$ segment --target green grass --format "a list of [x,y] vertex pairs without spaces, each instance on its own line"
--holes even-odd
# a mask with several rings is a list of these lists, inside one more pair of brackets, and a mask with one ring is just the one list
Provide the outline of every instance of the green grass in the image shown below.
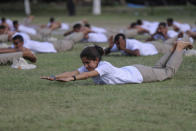
[[[18,131],[31,131],[40,130],[63,131],[67,130],[82,131],[130,131],[130,130],[137,131],[196,131],[196,71],[195,69],[196,61],[195,57],[184,57],[184,60],[177,74],[171,79],[160,82],[137,84],[113,85],[95,85],[91,79],[65,83],[48,81],[39,79],[39,77],[45,75],[58,74],[67,71],[71,71],[76,69],[82,65],[79,55],[81,50],[87,44],[77,44],[72,51],[54,54],[37,54],[38,60],[36,69],[30,70],[21,70],[13,69],[9,66],[1,66],[0,71],[0,131],[7,131],[11,130]],[[128,17],[131,15],[127,14],[119,16],[117,15],[106,14],[99,16],[95,16],[89,15],[85,16],[69,17],[58,16],[57,20],[71,22],[85,18],[87,18],[92,24],[105,27],[107,26],[119,28],[127,26],[132,21],[136,20],[139,16]],[[104,57],[103,59],[110,62],[117,67],[139,63],[151,66],[163,55],[154,56],[130,57],[125,56],[111,55]],[[195,18],[182,15],[182,17],[176,16],[175,18],[184,22],[193,23]],[[37,16],[34,23],[46,23],[49,16]],[[165,17],[157,16],[144,16],[148,20],[165,20]],[[22,16],[10,16],[11,19],[22,19]],[[107,46],[107,44],[101,44],[101,46]]]

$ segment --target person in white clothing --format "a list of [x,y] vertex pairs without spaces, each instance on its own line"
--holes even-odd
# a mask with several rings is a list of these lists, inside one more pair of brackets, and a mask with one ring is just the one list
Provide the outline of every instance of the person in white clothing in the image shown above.
[[[12,48],[1,48],[0,50],[0,54],[13,53],[17,55],[17,53],[20,53],[21,51],[21,55],[23,58],[35,63],[37,59],[33,52],[29,50],[30,49],[24,47],[24,40],[22,36],[20,35],[16,35],[12,38],[14,47]],[[10,59],[9,55],[7,56],[4,58],[2,57],[1,56],[0,63],[7,63],[8,61],[14,57],[15,56],[10,55],[12,56]],[[6,58],[7,57],[8,57],[8,59]]]
[[144,20],[142,20],[138,19],[136,22],[139,27],[140,25],[140,28],[142,28],[148,31],[151,35],[155,33],[157,28],[159,24],[159,22],[152,22]]
[[52,30],[58,29],[67,30],[69,29],[69,25],[66,23],[62,23],[54,20],[56,19],[53,17],[52,16],[49,20],[48,24],[46,25],[48,29],[49,28]]
[[180,23],[173,20],[173,18],[168,18],[167,20],[167,24],[170,30],[171,29],[172,29],[177,32],[185,32],[191,29],[191,26],[188,24],[184,23]]
[[21,33],[17,32],[12,36],[14,37],[18,35],[20,35],[23,39],[24,46],[23,44],[23,46],[28,49],[36,53],[56,53],[57,51],[55,49],[54,45],[52,43],[48,42],[43,42],[31,40],[28,34],[24,33]]
[[89,33],[87,38],[86,41],[89,42],[94,42],[101,43],[109,41],[108,40],[107,36],[105,34],[101,33]]
[[155,55],[159,53],[155,46],[151,43],[146,43],[139,41],[135,39],[126,39],[125,35],[121,33],[120,33],[115,36],[114,40],[113,42],[113,37],[112,35],[109,39],[109,47],[104,50],[105,51],[105,55],[107,55],[112,52],[116,52],[119,51],[123,54],[125,55],[136,56],[140,56],[140,55],[142,56]]
[[56,53],[57,52],[53,44],[49,42],[41,42],[32,40],[28,40],[26,44],[24,44],[24,47],[27,48],[36,53]]
[[107,30],[101,27],[93,26],[92,26],[86,21],[84,21],[84,26],[90,28],[93,32],[98,33],[107,33]]
[[27,33],[32,35],[36,35],[37,33],[37,31],[33,28],[25,26],[21,24],[20,25],[16,19],[14,22],[13,20],[13,28],[11,30],[13,31]]
[[156,40],[160,40],[164,41],[170,38],[176,37],[178,34],[178,32],[176,32],[173,30],[168,30],[167,26],[165,22],[160,22],[158,27],[157,28],[156,32],[152,35],[151,36],[151,37],[146,40],[149,41]]
[[77,42],[81,41],[84,42],[96,42],[98,43],[107,42],[107,36],[105,34],[101,33],[96,33],[92,31],[89,27],[83,26],[80,24],[76,24],[73,26],[73,30],[70,31],[65,33],[65,35],[64,33],[65,39],[70,39],[72,36],[73,35],[80,33],[84,34],[83,37],[79,37],[78,41]]
[[[183,35],[183,37],[179,38],[177,36],[174,38],[169,39],[163,42],[156,41],[144,42],[139,41],[135,39],[126,39],[125,35],[121,33],[120,33],[115,36],[114,41],[113,40],[113,36],[110,37],[108,41],[109,41],[109,45],[108,47],[104,49],[105,53],[105,55],[107,55],[112,52],[116,52],[120,51],[123,55],[136,56],[142,56],[155,55],[159,53],[165,54],[166,53],[171,49],[177,40],[179,40],[189,42],[192,44],[193,43],[192,39],[190,39],[187,35]],[[185,51],[183,52],[188,52],[186,51]],[[194,50],[193,48],[192,50]]]
[[52,30],[50,29],[37,27],[35,28],[31,27],[21,24],[20,25],[16,19],[14,22],[13,20],[13,28],[11,30],[14,32],[20,32],[28,34],[31,38],[31,39],[35,40],[39,40],[44,41],[50,38],[50,37]]
[[114,66],[108,62],[104,61],[101,60],[104,53],[103,49],[101,47],[94,45],[96,46],[89,46],[85,48],[84,48],[80,55],[81,60],[84,65],[82,66],[76,70],[71,72],[65,72],[59,75],[45,76],[39,78],[49,80],[53,81],[55,80],[59,81],[64,82],[79,80],[83,80],[88,78],[92,78],[95,84],[112,84],[112,85],[116,84],[137,83],[149,82],[158,81],[162,81],[169,78],[172,78],[178,69],[182,61],[182,53],[184,48],[189,48],[193,47],[189,44],[191,43],[187,43],[180,41],[178,41],[169,52],[162,57],[156,64],[155,67],[152,67],[140,65],[134,65],[118,68]]

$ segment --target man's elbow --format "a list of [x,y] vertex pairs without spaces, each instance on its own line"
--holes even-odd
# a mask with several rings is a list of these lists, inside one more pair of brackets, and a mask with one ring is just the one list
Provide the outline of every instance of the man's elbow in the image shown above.
[[38,58],[34,57],[31,62],[36,63],[37,59]]
[[27,59],[33,63],[36,63],[37,59],[36,57],[31,57],[29,58],[25,57],[23,58]]

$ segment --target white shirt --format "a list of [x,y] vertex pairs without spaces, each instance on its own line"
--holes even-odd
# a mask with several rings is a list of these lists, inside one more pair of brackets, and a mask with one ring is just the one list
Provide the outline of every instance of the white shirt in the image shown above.
[[97,33],[106,33],[108,31],[106,29],[99,27],[93,26],[92,25],[91,30]]
[[[12,36],[15,37],[16,35],[20,35],[22,36],[24,41],[24,45],[22,45],[26,48],[27,48],[32,51],[36,53],[55,53],[57,52],[52,43],[46,42],[42,42],[31,40],[28,34],[19,32],[17,32]],[[14,47],[14,45],[11,46]]]
[[[137,68],[133,66],[126,66],[119,68],[115,67],[111,64],[108,62],[104,61],[100,61],[96,69],[95,69],[99,74],[98,76],[92,77],[94,83],[99,84],[117,84],[134,83],[141,83],[143,82],[143,78],[141,74]],[[86,66],[83,66],[77,69],[81,73],[86,72],[90,72],[84,67]]]
[[185,23],[180,23],[175,21],[174,24],[175,25],[181,30],[179,31],[185,32],[191,29],[190,25]]
[[153,22],[147,21],[143,21],[143,25],[142,23],[141,27],[149,31],[150,34],[154,34],[155,33],[157,28],[159,24],[159,22]]
[[105,35],[101,33],[89,33],[88,36],[88,40],[86,41],[91,42],[101,42],[99,43],[103,42],[107,42],[107,38],[106,35]]
[[24,45],[25,48],[27,48],[36,53],[56,53],[57,52],[54,47],[52,43],[46,42],[41,42],[32,40],[28,40]]
[[65,23],[61,23],[61,29],[64,30],[69,30],[70,27],[69,24]]
[[178,32],[177,32],[173,30],[168,30],[167,34],[169,38],[173,38],[178,35]]
[[18,30],[21,32],[27,33],[32,35],[36,35],[37,33],[37,31],[33,28],[22,25],[19,25]]
[[[70,28],[68,23],[61,23],[61,25],[60,29],[63,30],[69,30],[69,28]],[[50,22],[48,22],[47,27],[49,28],[50,27],[52,23]]]
[[[140,55],[145,56],[151,55],[155,55],[159,53],[158,52],[154,45],[150,43],[146,43],[138,41],[139,40],[131,39],[126,39],[126,49],[133,50],[131,51],[138,49],[140,53]],[[119,51],[119,50],[116,45],[115,43],[111,50],[111,52],[114,52]],[[120,51],[121,53],[126,55],[127,53],[122,50]]]

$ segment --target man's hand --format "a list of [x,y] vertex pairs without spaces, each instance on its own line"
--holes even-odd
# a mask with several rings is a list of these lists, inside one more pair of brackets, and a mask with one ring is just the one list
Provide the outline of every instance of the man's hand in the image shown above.
[[109,44],[109,48],[111,49],[114,45],[113,36],[110,36],[108,40]]
[[126,48],[126,44],[125,40],[121,37],[119,39],[119,46],[120,50],[125,50]]
[[19,48],[19,50],[22,50],[23,54],[23,56],[24,58],[29,60],[34,63],[36,62],[37,58],[36,57],[29,49],[22,47],[23,48]]
[[140,53],[138,49],[134,50],[135,57],[136,56],[140,56]]
[[110,51],[114,45],[113,36],[110,36],[108,40],[109,44],[108,48],[104,49],[104,54],[106,55],[110,53]]
[[56,80],[53,78],[55,77],[45,76],[41,76],[40,79],[44,79],[52,81]]

